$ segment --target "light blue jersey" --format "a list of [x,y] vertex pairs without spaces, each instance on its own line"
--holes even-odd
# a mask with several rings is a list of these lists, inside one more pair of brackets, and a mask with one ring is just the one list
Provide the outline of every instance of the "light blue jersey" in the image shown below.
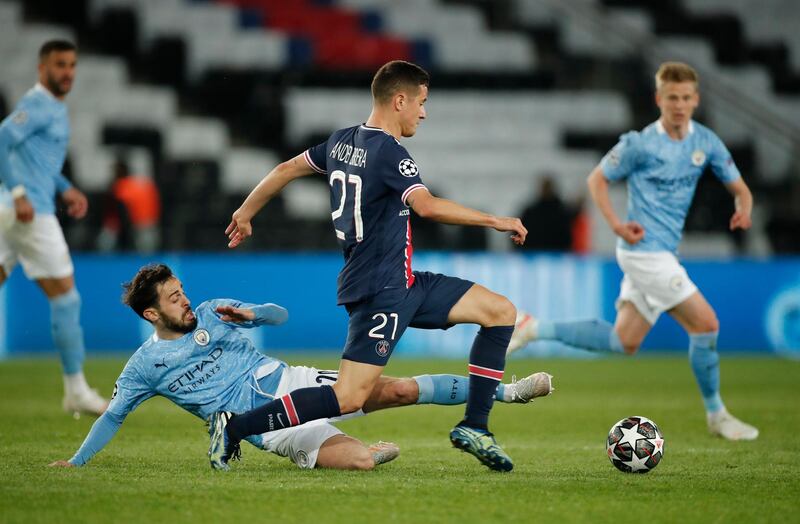
[[37,214],[55,214],[55,196],[70,188],[71,184],[61,173],[66,155],[70,132],[67,107],[39,83],[27,92],[10,115],[0,125],[0,181],[8,191],[20,185],[24,186],[27,197]]
[[[161,340],[154,334],[130,358],[118,379],[108,409],[97,421],[79,450],[70,461],[76,465],[83,465],[111,439],[127,415],[147,399],[157,395],[165,397],[183,409],[203,419],[218,411],[247,412],[274,395],[286,364],[259,352],[248,338],[239,333],[239,328],[250,328],[262,325],[279,325],[286,321],[288,314],[285,309],[273,304],[258,306],[225,299],[218,299],[201,303],[196,309],[197,325],[195,330],[175,340]],[[253,309],[256,314],[255,321],[240,323],[224,322],[215,309],[221,305]]]
[[599,162],[604,175],[610,181],[626,180],[628,189],[628,220],[637,222],[644,227],[645,237],[633,246],[620,238],[617,243],[619,248],[637,251],[668,251],[676,253],[681,239],[685,219],[691,204],[698,181],[705,169],[709,167],[718,179],[726,184],[735,181],[741,176],[727,148],[713,131],[698,123],[690,121],[688,134],[683,140],[674,140],[667,133],[659,120],[639,132],[632,131],[622,135],[616,146]]

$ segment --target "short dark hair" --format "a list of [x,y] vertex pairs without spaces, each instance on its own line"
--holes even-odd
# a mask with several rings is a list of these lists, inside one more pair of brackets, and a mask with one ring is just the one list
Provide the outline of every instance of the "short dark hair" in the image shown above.
[[417,65],[406,61],[396,60],[384,64],[376,73],[373,79],[371,86],[372,95],[374,100],[380,103],[388,102],[395,94],[404,89],[418,89],[420,85],[429,86],[430,76],[424,69]]
[[49,40],[42,45],[39,51],[39,56],[40,60],[45,59],[51,52],[77,51],[77,46],[72,42],[65,40],[56,39],[54,40]]
[[143,313],[147,308],[156,306],[158,303],[158,286],[175,276],[172,271],[166,264],[158,264],[149,264],[139,269],[139,270],[132,280],[123,284],[124,291],[122,297],[122,302],[132,308],[140,317],[144,318]]

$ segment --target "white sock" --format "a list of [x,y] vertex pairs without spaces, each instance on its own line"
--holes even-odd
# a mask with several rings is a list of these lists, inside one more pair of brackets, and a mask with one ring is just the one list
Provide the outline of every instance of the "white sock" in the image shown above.
[[63,375],[64,391],[67,396],[79,394],[89,390],[88,384],[82,371],[72,374],[67,374]]

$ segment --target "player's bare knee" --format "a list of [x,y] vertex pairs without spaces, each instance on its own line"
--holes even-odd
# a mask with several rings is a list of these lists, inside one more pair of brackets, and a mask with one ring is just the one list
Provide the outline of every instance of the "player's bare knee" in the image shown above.
[[709,318],[704,320],[699,327],[699,331],[704,333],[717,332],[719,331],[719,322],[716,316],[714,315]]
[[641,340],[635,339],[618,334],[623,351],[627,355],[633,355],[637,353],[641,344]]
[[419,387],[416,381],[412,379],[402,379],[391,383],[387,388],[393,404],[406,405],[415,404],[419,397]]
[[631,355],[631,356],[637,353],[641,345],[637,343],[627,344],[623,342],[622,346],[623,350],[626,355]]
[[365,402],[365,399],[358,395],[349,394],[337,392],[337,399],[339,406],[340,413],[343,415],[355,412],[362,408]]
[[487,306],[488,309],[485,321],[482,325],[485,327],[504,326],[514,325],[516,318],[516,308],[512,302],[505,297],[497,294],[494,299]]

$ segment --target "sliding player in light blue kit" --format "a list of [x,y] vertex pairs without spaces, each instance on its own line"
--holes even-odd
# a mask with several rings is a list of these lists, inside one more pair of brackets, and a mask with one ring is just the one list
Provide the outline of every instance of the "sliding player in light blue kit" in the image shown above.
[[[254,305],[231,300],[213,300],[201,303],[194,312],[181,284],[166,265],[144,266],[125,287],[124,302],[155,327],[155,333],[130,358],[116,384],[109,408],[96,422],[77,453],[68,461],[56,461],[53,466],[80,466],[86,463],[111,440],[128,414],[144,401],[158,395],[166,397],[180,407],[203,419],[220,410],[247,411],[299,388],[318,387],[335,383],[339,373],[300,366],[292,366],[259,352],[238,330],[265,325],[280,325],[288,319],[288,311],[274,304]],[[397,456],[400,448],[390,443],[380,442],[368,447],[335,427],[328,418],[295,427],[252,436],[246,439],[257,447],[289,458],[301,468],[370,469]],[[466,402],[469,378],[455,375],[423,375],[412,378],[381,377],[360,414],[376,410],[413,404],[462,404]],[[550,374],[539,372],[512,384],[501,384],[496,393],[497,401],[525,403],[552,391]]]
[[64,236],[55,213],[55,196],[59,196],[67,207],[67,213],[74,218],[82,218],[87,212],[87,198],[61,174],[69,139],[69,122],[67,109],[63,101],[71,89],[76,69],[76,47],[70,42],[55,40],[44,43],[39,52],[39,82],[27,92],[12,112],[0,125],[0,258],[0,286],[4,283],[19,260],[28,279],[35,280],[47,297],[50,305],[52,337],[61,357],[64,385],[63,408],[69,412],[101,415],[108,403],[87,385],[82,369],[85,353],[80,317],[81,300],[74,283],[73,266]]
[[[592,197],[613,231],[618,235],[617,260],[624,274],[617,304],[618,313],[614,326],[602,320],[563,322],[547,322],[535,319],[525,312],[519,315],[508,352],[513,352],[532,340],[557,340],[574,347],[595,351],[634,354],[662,312],[667,311],[689,334],[689,360],[703,398],[710,432],[730,440],[754,440],[759,431],[729,414],[720,397],[719,356],[716,349],[719,325],[715,312],[691,280],[676,257],[685,219],[699,179],[708,166],[735,198],[735,211],[730,220],[730,229],[748,229],[751,225],[752,196],[722,141],[709,129],[692,120],[692,115],[699,103],[698,76],[694,69],[684,63],[668,62],[661,65],[656,75],[656,102],[661,112],[660,119],[639,132],[627,132],[588,177]],[[628,222],[622,222],[612,208],[608,194],[608,183],[625,180],[628,187]]]

